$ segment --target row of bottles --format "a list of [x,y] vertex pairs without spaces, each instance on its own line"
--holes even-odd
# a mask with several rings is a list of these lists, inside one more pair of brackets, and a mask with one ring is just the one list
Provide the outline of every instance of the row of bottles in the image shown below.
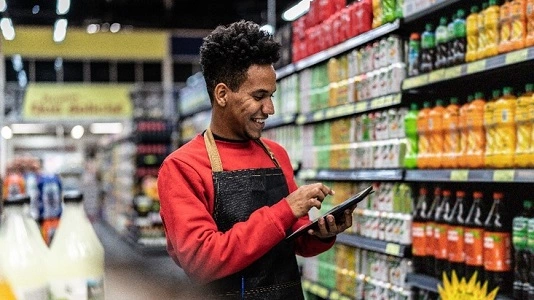
[[494,191],[492,206],[486,215],[483,206],[483,193],[478,191],[474,191],[472,205],[468,205],[465,192],[461,190],[456,191],[454,198],[452,191],[436,187],[432,197],[426,187],[421,187],[413,216],[412,231],[412,243],[413,265],[416,272],[424,273],[442,279],[442,273],[454,270],[459,277],[469,279],[476,271],[478,280],[488,282],[489,291],[499,286],[499,291],[504,293],[511,292],[512,288],[511,275],[512,266],[511,247],[511,221],[502,207],[503,203],[503,193]]
[[514,299],[521,299],[523,300],[534,299],[534,209],[533,202],[529,200],[523,201],[523,210],[513,220],[512,242],[514,251],[514,258],[515,264],[514,271],[513,294]]
[[3,219],[0,228],[0,299],[30,300],[83,299],[104,299],[104,249],[84,211],[82,194],[76,191],[68,191],[63,194],[64,209],[57,229],[49,248],[42,237],[36,222],[29,214],[30,197],[24,194],[20,194],[9,198],[4,203]]

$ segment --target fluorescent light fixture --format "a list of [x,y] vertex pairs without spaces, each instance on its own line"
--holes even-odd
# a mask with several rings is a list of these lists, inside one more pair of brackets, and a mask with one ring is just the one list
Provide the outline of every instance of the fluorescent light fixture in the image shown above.
[[5,39],[8,40],[13,40],[15,37],[15,32],[12,21],[10,18],[4,18],[0,19],[0,28]]
[[84,127],[80,125],[77,125],[73,127],[71,131],[71,137],[74,139],[80,139],[84,134]]
[[269,33],[269,34],[273,34],[274,33],[274,29],[272,25],[268,24],[262,25],[260,29],[265,31]]
[[5,139],[11,139],[13,137],[13,133],[10,127],[8,126],[4,126],[1,130],[1,136]]
[[34,5],[32,9],[32,14],[36,15],[37,14],[40,12],[40,6],[38,5]]
[[62,15],[67,14],[70,8],[70,0],[57,0],[56,12],[58,15]]
[[7,4],[5,0],[0,0],[0,12],[5,12],[7,8]]
[[47,126],[44,124],[21,123],[15,123],[17,124],[12,124],[11,127],[13,134],[40,134],[47,133]]
[[92,34],[97,33],[100,29],[100,25],[96,24],[89,24],[87,27],[87,33]]
[[123,127],[122,123],[91,123],[90,126],[89,131],[93,134],[118,134],[122,132],[123,131]]
[[121,25],[118,23],[114,23],[110,25],[110,32],[115,33],[116,33],[121,29]]
[[59,19],[55,22],[54,26],[54,30],[53,37],[54,42],[58,43],[63,41],[64,40],[66,36],[67,24],[68,23],[66,19]]
[[22,58],[20,54],[15,54],[12,58],[12,63],[14,71],[19,72],[23,69],[23,65]]
[[309,9],[311,0],[301,0],[301,1],[292,7],[287,10],[282,14],[282,18],[287,21],[293,21],[295,20],[306,13]]

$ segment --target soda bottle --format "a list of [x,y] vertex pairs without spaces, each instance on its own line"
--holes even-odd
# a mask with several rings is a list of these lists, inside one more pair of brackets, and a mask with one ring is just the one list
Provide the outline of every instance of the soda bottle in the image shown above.
[[437,69],[445,67],[448,65],[449,41],[449,36],[447,26],[447,17],[441,17],[439,24],[436,28],[435,33],[435,39],[436,47],[434,65],[434,69]]
[[438,206],[441,204],[441,196],[440,198],[441,190],[439,187],[435,187],[434,196],[432,201],[425,215],[427,221],[425,226],[426,248],[426,274],[433,276],[435,275],[434,267],[435,263],[435,254],[434,252],[437,246],[434,236],[434,232],[436,224],[434,217]]
[[21,173],[17,170],[11,167],[6,170],[7,174],[3,183],[3,190],[2,195],[4,200],[5,199],[16,196],[20,194],[25,194],[25,184],[24,179]]
[[486,143],[486,135],[484,125],[484,117],[486,101],[484,99],[484,94],[481,92],[476,92],[473,101],[469,103],[467,110],[467,148],[466,163],[469,168],[484,168],[484,162]]
[[63,199],[64,205],[64,210],[50,248],[49,274],[51,299],[65,299],[75,294],[77,299],[104,299],[104,249],[93,228],[84,210],[83,203],[83,195],[78,191],[73,190],[64,193]]
[[499,292],[504,293],[510,293],[512,290],[513,275],[511,271],[511,224],[510,220],[506,214],[506,210],[501,207],[503,198],[503,194],[499,192],[494,192],[493,197],[493,203],[484,224],[484,265],[485,277],[488,282],[488,288],[490,291],[499,286]]
[[527,0],[526,7],[526,14],[527,30],[527,34],[525,40],[525,47],[529,47],[534,45],[534,0]]
[[417,167],[418,143],[417,126],[417,122],[418,108],[416,103],[412,103],[410,106],[410,109],[406,114],[404,118],[404,124],[406,140],[406,153],[404,163],[405,168],[409,169],[413,169]]
[[458,98],[454,97],[450,97],[450,104],[446,108],[443,117],[444,140],[443,144],[442,167],[447,168],[454,168],[458,167],[458,160],[460,153],[460,141],[459,118],[459,113]]
[[495,139],[494,166],[498,168],[509,168],[514,166],[514,158],[516,147],[515,109],[516,107],[516,98],[513,94],[513,91],[511,87],[505,87],[503,90],[503,94],[501,98],[495,102],[493,117],[495,125],[495,133],[494,137]]
[[487,42],[485,49],[485,57],[494,56],[498,54],[499,36],[499,7],[497,4],[497,0],[489,0],[489,5],[484,14],[484,23],[485,31]]
[[471,12],[466,19],[466,26],[467,42],[466,57],[465,61],[468,62],[475,61],[477,53],[479,35],[477,23],[478,17],[478,10],[479,12],[478,6],[475,5],[471,7]]
[[[0,263],[0,299],[11,300],[16,300],[16,299],[10,284],[7,280],[5,276],[5,275]],[[1,235],[0,238],[0,249],[4,249],[5,245],[3,245],[3,240]],[[0,211],[0,217],[1,215],[1,209]],[[1,227],[2,223],[1,225],[0,223],[0,229]]]
[[446,65],[450,66],[455,64],[455,59],[456,55],[455,50],[455,45],[456,39],[454,26],[454,22],[456,18],[456,14],[452,14],[450,22],[449,21],[447,25],[448,47],[446,56],[447,60]]
[[468,140],[468,136],[469,132],[467,127],[468,119],[468,108],[470,103],[473,99],[473,95],[469,95],[466,103],[461,106],[459,110],[458,127],[460,134],[460,152],[458,157],[457,162],[458,167],[463,168],[467,167],[467,161],[466,156],[467,158]]
[[442,166],[443,144],[444,140],[443,115],[445,113],[445,109],[443,106],[443,102],[441,99],[437,99],[434,108],[430,109],[428,120],[428,128],[430,144],[428,164],[429,168],[439,168]]
[[466,36],[466,27],[465,12],[463,9],[459,9],[454,20],[453,26],[454,30],[454,40],[453,44],[454,64],[461,64],[465,62],[465,58],[467,45]]
[[484,109],[484,126],[486,134],[486,142],[484,162],[486,167],[495,167],[494,163],[495,147],[495,123],[494,116],[495,104],[496,100],[500,98],[500,90],[493,90],[492,94],[492,98],[486,102]]
[[500,36],[499,40],[498,49],[499,53],[504,53],[510,51],[511,47],[510,43],[511,29],[511,5],[512,5],[510,1],[506,0],[500,7],[499,14],[499,18]]
[[425,228],[427,219],[426,214],[428,206],[428,195],[427,190],[424,186],[419,189],[419,195],[415,209],[413,212],[412,231],[412,255],[413,267],[416,272],[421,273],[425,273],[426,270],[425,265],[427,261],[426,250],[427,244],[426,246],[427,241],[425,233]]
[[526,17],[527,0],[513,0],[511,4],[511,23],[510,46],[510,50],[516,50],[524,48],[525,46],[527,31],[527,15]]
[[529,264],[528,269],[529,267],[528,280],[528,299],[530,300],[534,299],[534,217],[528,219],[527,240],[527,250],[529,258]]
[[436,208],[434,215],[435,224],[434,231],[434,240],[435,246],[434,255],[435,259],[434,270],[434,276],[442,279],[442,273],[447,269],[448,263],[448,246],[447,242],[448,224],[445,217],[450,213],[451,207],[450,199],[451,194],[449,190],[443,190],[443,197],[441,197],[441,189],[437,188],[436,187],[434,196],[439,204]]
[[532,201],[526,199],[523,203],[523,209],[520,214],[513,218],[513,224],[512,241],[514,253],[514,272],[513,293],[514,299],[527,299],[529,286],[528,276],[529,272],[529,255],[527,247],[528,241],[528,222],[530,218],[534,217],[534,212],[532,208]]
[[435,52],[435,36],[432,24],[428,23],[425,27],[425,31],[422,33],[421,40],[421,54],[420,73],[426,73],[432,71],[434,66]]
[[43,208],[40,217],[42,221],[42,231],[47,245],[49,245],[53,237],[56,228],[57,228],[59,219],[62,211],[62,183],[60,177],[56,174],[43,174],[38,182],[39,196],[39,206]]
[[449,224],[447,236],[448,245],[447,248],[449,269],[454,270],[459,278],[465,277],[465,264],[464,241],[464,228],[467,211],[464,207],[465,192],[460,190],[456,191],[456,192],[456,200],[446,220]]
[[482,59],[486,57],[486,55],[485,51],[488,41],[486,30],[484,23],[486,11],[488,6],[488,2],[483,2],[482,4],[482,8],[478,15],[477,23],[479,35],[478,38],[478,45],[476,59]]
[[418,112],[417,119],[418,144],[417,161],[417,167],[421,169],[427,168],[429,167],[430,143],[430,133],[428,129],[428,119],[430,111],[430,102],[426,101],[423,104],[423,108]]
[[517,100],[517,107],[515,115],[516,129],[516,136],[517,140],[516,145],[516,150],[514,158],[514,165],[517,167],[529,167],[532,163],[529,159],[532,140],[531,132],[532,134],[532,119],[529,118],[529,111],[534,105],[534,99],[533,94],[534,88],[534,84],[526,84],[525,91]]
[[414,76],[419,75],[420,63],[420,59],[421,45],[420,36],[419,34],[414,32],[410,36],[408,54],[408,76]]
[[476,190],[473,194],[473,202],[470,208],[465,221],[464,236],[465,271],[465,278],[470,279],[476,271],[478,275],[477,278],[480,279],[484,278],[484,239],[483,241],[484,233],[484,223],[482,205],[483,193]]

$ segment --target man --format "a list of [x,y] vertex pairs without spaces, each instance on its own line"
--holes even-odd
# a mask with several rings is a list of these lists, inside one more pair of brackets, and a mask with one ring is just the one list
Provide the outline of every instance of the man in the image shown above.
[[313,256],[329,249],[335,241],[335,235],[352,225],[351,210],[346,211],[343,218],[337,221],[330,215],[319,222],[319,229],[292,240],[284,239],[287,235],[309,221],[308,212],[312,207],[320,208],[323,198],[334,193],[328,186],[318,183],[297,187],[288,155],[280,145],[270,140],[260,138],[267,118],[275,113],[272,98],[276,88],[276,74],[272,64],[278,60],[280,46],[271,35],[252,22],[240,21],[227,26],[220,26],[204,39],[200,52],[200,61],[212,107],[212,118],[209,128],[166,158],[159,171],[158,188],[161,204],[161,215],[165,226],[169,253],[194,282],[201,284],[202,290],[217,299],[303,299],[300,277],[295,255]]

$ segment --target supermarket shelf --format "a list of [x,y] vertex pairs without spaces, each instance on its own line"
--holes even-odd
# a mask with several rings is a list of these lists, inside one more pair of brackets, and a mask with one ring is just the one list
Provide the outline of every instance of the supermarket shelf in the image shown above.
[[168,255],[166,248],[166,245],[162,245],[159,241],[156,245],[151,245],[147,244],[139,243],[134,236],[130,233],[121,233],[112,225],[104,219],[101,223],[107,227],[109,231],[115,234],[119,238],[126,242],[129,246],[137,252],[143,255]]
[[439,82],[484,72],[509,66],[515,64],[534,60],[534,47],[531,47],[503,54],[469,63],[433,71],[429,73],[416,76],[405,79],[402,84],[402,90],[406,91],[412,89],[422,87]]
[[286,114],[276,115],[268,118],[266,122],[265,129],[264,127],[265,130],[274,128],[287,125],[291,125],[294,124],[297,117],[297,113],[294,113],[290,114]]
[[185,119],[193,116],[198,113],[211,110],[211,103],[207,102],[209,103],[202,103],[195,107],[188,110],[189,111],[182,112],[179,114],[179,118],[181,119]]
[[384,254],[400,257],[406,257],[411,255],[410,245],[403,245],[374,239],[356,235],[342,233],[337,235],[336,242],[342,244],[364,249]]
[[316,295],[324,299],[337,300],[349,300],[353,299],[353,298],[340,294],[338,291],[332,290],[318,283],[305,279],[304,280],[303,278],[302,283],[303,290],[315,295]]
[[[410,23],[418,20],[426,16],[432,15],[446,7],[451,6],[451,5],[461,1],[462,0],[440,0],[436,3],[432,5],[422,9],[418,10],[411,14],[405,15],[403,19],[403,23]],[[409,6],[406,10],[411,11],[410,7]]]
[[435,170],[406,170],[404,180],[407,181],[414,181],[459,182],[513,182],[534,183],[534,169],[487,169],[483,170],[455,169],[439,169]]
[[307,169],[299,172],[298,176],[302,179],[318,180],[359,181],[388,181],[403,180],[403,169],[386,169],[344,170],[319,170]]
[[278,80],[293,73],[320,63],[345,52],[355,48],[394,31],[400,28],[400,21],[396,19],[393,23],[388,23],[352,38],[325,50],[288,65],[276,71]]
[[397,93],[374,98],[367,100],[363,100],[355,102],[327,108],[299,115],[295,120],[296,124],[300,125],[323,121],[348,116],[355,114],[396,105],[401,103],[401,93]]

